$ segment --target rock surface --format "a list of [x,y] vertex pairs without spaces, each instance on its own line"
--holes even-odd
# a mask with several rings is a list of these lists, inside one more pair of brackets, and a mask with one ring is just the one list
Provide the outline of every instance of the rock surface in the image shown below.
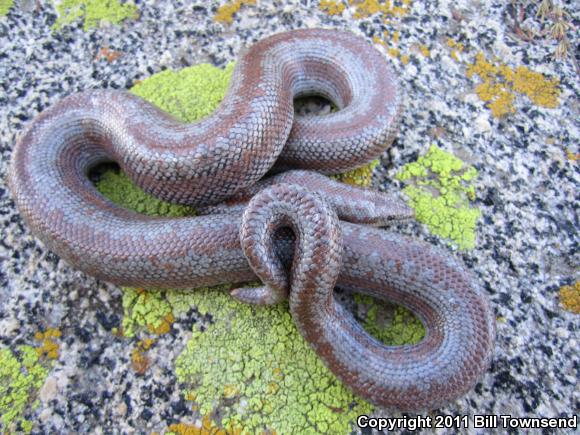
[[[405,186],[395,176],[405,164],[415,161],[434,144],[478,169],[473,206],[481,210],[474,249],[460,251],[419,223],[396,227],[400,231],[456,251],[484,284],[497,315],[497,347],[491,369],[471,393],[436,413],[441,414],[510,414],[516,417],[566,417],[580,410],[578,347],[579,316],[564,309],[559,300],[559,287],[573,285],[579,278],[577,191],[579,183],[579,80],[572,53],[560,60],[552,58],[559,41],[539,36],[530,41],[523,41],[531,28],[543,29],[533,4],[484,0],[421,2],[402,1],[398,8],[373,12],[373,2],[260,1],[257,5],[241,4],[230,23],[217,21],[218,2],[145,1],[137,3],[138,14],[114,25],[104,20],[86,31],[82,17],[58,29],[52,29],[58,14],[52,3],[17,2],[0,21],[0,220],[3,228],[0,246],[0,346],[19,356],[19,346],[36,346],[42,362],[51,371],[42,387],[28,392],[29,406],[17,426],[0,426],[4,431],[31,430],[36,433],[61,432],[162,432],[177,422],[202,420],[184,400],[175,376],[175,359],[186,343],[197,314],[191,311],[189,321],[176,322],[170,334],[161,335],[149,357],[147,376],[140,376],[132,364],[132,347],[145,353],[145,346],[118,334],[124,312],[121,290],[72,269],[33,237],[15,209],[5,182],[13,144],[30,119],[68,94],[91,88],[127,88],[157,72],[207,62],[223,67],[255,41],[277,32],[304,27],[328,27],[348,29],[373,41],[392,60],[408,98],[400,135],[374,172],[375,187],[396,192]],[[574,2],[562,2],[571,22],[578,24],[578,8]],[[469,73],[480,54],[493,68]],[[376,416],[399,416],[396,412],[375,409]],[[0,384],[8,382],[8,375],[1,378]],[[572,39],[570,51],[579,43]],[[58,327],[59,334],[47,332]]]

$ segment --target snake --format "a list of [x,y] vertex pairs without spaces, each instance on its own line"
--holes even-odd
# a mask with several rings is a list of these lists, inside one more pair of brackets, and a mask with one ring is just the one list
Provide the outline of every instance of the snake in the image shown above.
[[[436,408],[460,397],[472,389],[490,365],[495,337],[494,317],[486,293],[464,264],[440,248],[380,227],[414,217],[412,211],[401,199],[385,193],[346,185],[323,175],[353,169],[381,155],[392,143],[401,120],[403,103],[401,87],[385,57],[364,39],[344,30],[303,29],[272,35],[253,44],[237,62],[226,97],[213,114],[195,123],[181,122],[138,97],[124,91],[90,90],[66,97],[37,116],[16,141],[8,181],[15,204],[33,233],[50,249],[74,267],[101,280],[120,285],[153,288],[193,288],[232,283],[232,296],[246,303],[271,304],[287,299],[296,327],[335,376],[360,397],[376,405],[407,411]],[[336,286],[406,306],[423,322],[426,331],[424,339],[415,345],[387,346],[370,336],[334,296]],[[105,162],[115,162],[143,190],[163,200],[197,207],[202,214],[183,218],[146,216],[122,208],[101,195],[90,180],[91,170]],[[338,110],[323,116],[294,116],[293,100],[314,94],[330,100]],[[258,278],[262,287],[245,286]]]

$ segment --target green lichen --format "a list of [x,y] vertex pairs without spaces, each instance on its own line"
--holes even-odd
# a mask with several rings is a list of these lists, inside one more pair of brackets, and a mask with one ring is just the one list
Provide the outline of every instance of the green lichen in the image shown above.
[[133,337],[138,330],[147,327],[157,328],[161,326],[164,320],[172,313],[172,309],[166,299],[160,291],[145,291],[139,288],[123,288],[123,302],[124,316],[122,324],[123,328],[123,334],[128,337]]
[[133,337],[141,330],[146,329],[152,333],[159,334],[167,332],[166,328],[175,321],[175,318],[188,311],[193,305],[191,301],[191,291],[183,290],[174,290],[167,292],[159,290],[146,290],[139,288],[131,288],[127,287],[123,289],[123,300],[124,316],[122,324],[123,328],[123,334],[128,337]]
[[334,175],[331,177],[337,180],[348,184],[361,186],[366,187],[370,186],[372,179],[372,175],[373,171],[381,162],[377,159],[364,166],[341,174]]
[[0,16],[6,16],[11,8],[12,8],[14,1],[12,0],[0,0]]
[[475,245],[475,233],[477,221],[481,214],[480,210],[470,206],[470,200],[475,199],[475,189],[473,182],[477,175],[477,170],[470,166],[466,167],[462,161],[454,156],[433,145],[425,155],[419,158],[417,162],[406,164],[397,175],[397,179],[411,183],[403,191],[409,198],[409,204],[415,211],[417,220],[427,225],[432,233],[442,237],[450,239],[461,249],[472,249]]
[[[125,335],[136,335],[140,330],[160,327],[169,315],[176,319],[194,307],[202,314],[210,313],[212,322],[203,333],[194,325],[192,337],[176,362],[176,376],[186,386],[184,394],[187,399],[194,400],[201,415],[209,415],[219,408],[220,427],[244,428],[245,433],[316,433],[348,433],[355,416],[371,411],[371,406],[353,395],[330,373],[298,333],[290,315],[287,304],[281,304],[274,307],[257,307],[239,303],[225,292],[229,285],[216,288],[187,291],[160,291],[123,288],[123,303],[125,314],[123,328]],[[233,66],[220,70],[209,65],[201,65],[176,72],[166,71],[141,82],[132,90],[184,121],[193,121],[212,112],[224,96]],[[125,177],[115,173],[105,173],[97,184],[101,192],[127,208],[153,214],[165,214],[169,209],[160,206],[160,202],[142,193]],[[414,326],[400,337],[393,338],[395,330],[403,330],[402,324],[412,325],[406,316],[396,314],[393,324],[376,328],[380,337],[388,337],[390,327],[392,343],[414,342],[420,335]],[[373,167],[372,163],[369,168],[356,171],[346,177],[358,184],[368,184]],[[175,215],[187,214],[179,210]]]
[[0,349],[0,420],[2,433],[10,433],[23,432],[28,433],[32,430],[33,422],[25,418],[26,413],[36,408],[39,403],[36,397],[38,391],[42,386],[48,374],[48,369],[41,364],[35,347],[25,345],[18,347],[17,352],[13,353],[9,348]]
[[191,207],[164,202],[136,188],[130,179],[122,172],[119,173],[113,170],[105,171],[101,176],[96,186],[99,192],[118,205],[145,215],[154,216],[165,216],[174,217],[191,216],[195,215],[195,211]]
[[99,26],[103,22],[108,22],[112,24],[118,24],[122,22],[126,19],[134,19],[138,17],[138,8],[131,2],[122,3],[118,0],[62,0],[54,2],[58,15],[58,17],[52,27],[55,30],[59,30],[66,26],[71,24],[80,19],[84,19],[84,30],[86,31],[93,27]]
[[241,426],[249,433],[271,430],[281,433],[344,433],[349,431],[351,422],[360,414],[371,412],[370,405],[350,393],[327,369],[297,331],[286,304],[280,304],[273,307],[257,307],[237,302],[226,293],[207,289],[192,293],[191,300],[201,314],[212,313],[213,323],[203,332],[194,326],[193,334],[184,351],[177,359],[176,374],[179,381],[186,385],[190,397],[194,396],[201,414],[207,414],[219,408],[223,426]]
[[368,333],[384,343],[390,345],[400,345],[417,343],[422,340],[425,334],[424,326],[419,319],[414,316],[409,310],[401,306],[394,307],[390,304],[381,301],[377,301],[371,297],[356,294],[354,299],[358,307],[366,312],[365,319],[363,323],[363,327]]
[[184,122],[192,122],[211,114],[219,104],[225,95],[235,65],[231,63],[224,69],[220,69],[208,64],[202,64],[175,71],[167,70],[154,75],[132,87],[131,92],[145,99]]

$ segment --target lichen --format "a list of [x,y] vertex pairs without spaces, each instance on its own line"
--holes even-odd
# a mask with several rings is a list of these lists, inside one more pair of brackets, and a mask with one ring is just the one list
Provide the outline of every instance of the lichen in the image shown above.
[[459,42],[457,42],[450,38],[447,40],[447,44],[451,49],[451,56],[455,61],[459,62],[460,60],[459,55],[463,52],[465,48],[463,43]]
[[427,58],[431,56],[431,53],[429,48],[427,45],[421,44],[418,48],[422,55]]
[[123,287],[123,303],[124,315],[122,324],[124,337],[134,337],[137,332],[144,330],[152,334],[158,335],[162,335],[170,331],[172,325],[180,315],[188,312],[191,307],[190,296],[191,292],[187,290],[173,290],[169,292],[158,290],[147,290],[140,288]]
[[565,151],[567,159],[570,161],[575,162],[579,160],[580,160],[580,153],[575,153],[569,149],[568,149]]
[[563,307],[567,310],[571,312],[576,314],[580,314],[580,281],[576,281],[575,285],[569,285],[561,287],[559,292],[560,294],[560,300]]
[[146,193],[139,189],[135,189],[131,180],[122,172],[118,172],[111,170],[103,173],[100,177],[97,187],[99,192],[118,205],[135,211],[139,213],[151,216],[167,216],[172,217],[191,216],[195,215],[195,211],[191,207],[164,202]]
[[192,337],[176,362],[176,375],[179,381],[187,386],[186,390],[193,394],[202,414],[209,414],[219,407],[223,426],[242,426],[246,432],[253,433],[273,429],[280,433],[302,433],[319,431],[325,433],[343,433],[349,430],[351,421],[358,415],[370,412],[370,406],[350,393],[327,369],[297,331],[286,304],[281,304],[271,307],[257,307],[237,302],[226,293],[208,289],[192,292],[191,300],[201,314],[211,313],[213,321],[203,332],[194,325]]
[[[201,419],[201,423],[199,425],[195,424],[179,423],[170,425],[165,435],[242,435],[243,432],[241,428],[224,428],[218,425],[212,420],[210,416],[206,415]],[[275,431],[274,433],[270,433],[267,435],[275,435]]]
[[100,48],[96,56],[95,55],[95,60],[105,59],[108,63],[112,63],[113,62],[121,57],[122,57],[123,53],[122,51],[114,50],[107,46],[105,46]]
[[339,0],[321,0],[319,4],[319,9],[331,16],[338,16],[342,14],[346,7],[343,1]]
[[171,324],[174,320],[173,309],[161,291],[149,290],[149,291],[139,288],[124,288],[123,295],[123,303],[124,315],[122,324],[123,330],[123,334],[128,337],[133,337],[138,330],[146,328],[150,332],[154,333],[159,332],[168,332]]
[[368,164],[361,167],[341,174],[333,175],[332,178],[345,183],[358,186],[367,187],[371,185],[372,179],[372,174],[374,170],[381,162],[377,159]]
[[48,370],[40,361],[35,347],[24,345],[18,347],[14,353],[8,348],[0,349],[0,420],[2,433],[31,432],[34,422],[25,418],[27,413],[37,408],[39,403],[36,397],[48,374]]
[[166,70],[152,76],[138,83],[132,88],[131,92],[145,99],[184,122],[191,122],[202,118],[212,113],[224,97],[235,65],[231,63],[224,69],[217,68],[209,64],[202,64],[190,67],[177,71]]
[[138,16],[138,9],[136,5],[130,2],[122,3],[118,0],[63,0],[59,1],[54,1],[58,17],[52,27],[55,30],[59,30],[66,26],[71,24],[81,18],[84,22],[84,30],[86,31],[93,27],[97,27],[103,22],[107,22],[113,24],[118,24],[127,19],[136,19]]
[[54,360],[58,358],[59,354],[59,349],[60,347],[56,339],[61,338],[61,330],[54,328],[49,328],[43,332],[39,331],[35,333],[35,340],[41,343],[36,349],[37,355],[41,358],[45,358],[50,360]]
[[146,354],[148,350],[152,347],[156,340],[148,337],[137,342],[131,353],[131,365],[134,371],[139,375],[144,375],[149,367],[150,365],[150,360]]
[[401,17],[409,13],[410,7],[412,3],[412,0],[403,0],[402,2],[370,0],[348,0],[348,2],[355,10],[353,18],[358,19],[362,19],[370,17],[376,14],[380,14],[384,17]]
[[[201,317],[211,315],[211,324],[200,329],[194,325],[192,336],[176,363],[176,375],[180,383],[186,385],[184,395],[191,400],[202,415],[210,415],[218,409],[222,418],[220,424],[223,428],[243,428],[243,433],[271,432],[288,433],[315,431],[325,428],[324,432],[348,432],[352,420],[361,413],[370,412],[370,405],[352,395],[326,368],[297,331],[286,304],[269,307],[257,307],[237,302],[227,292],[229,285],[193,291],[150,291],[123,289],[125,294],[151,295],[142,299],[143,310],[148,313],[157,312],[158,318],[169,310],[177,317],[195,307]],[[418,342],[424,335],[422,324],[403,308],[398,306],[391,322],[385,322],[384,308],[375,306],[369,298],[359,298],[359,302],[365,305],[367,318],[363,325],[370,333],[387,344],[399,345]],[[146,339],[138,342],[131,355],[132,366],[137,373],[144,374],[150,364],[145,352],[150,347]],[[194,426],[184,425],[182,429],[196,430]]]
[[363,326],[368,333],[382,342],[389,345],[400,345],[417,343],[423,339],[425,335],[425,328],[421,321],[417,318],[407,309],[401,306],[394,307],[390,304],[381,301],[377,301],[369,296],[360,295],[356,294],[354,299],[358,307],[365,311]]
[[12,7],[14,3],[14,0],[0,0],[0,16],[6,16]]
[[433,234],[450,239],[461,249],[472,249],[475,245],[475,233],[477,221],[481,214],[480,210],[470,206],[470,200],[475,199],[475,189],[473,182],[477,175],[477,170],[470,166],[466,166],[461,160],[437,147],[432,145],[427,153],[415,162],[405,165],[396,176],[397,179],[410,183],[403,191],[409,198],[409,205],[415,210],[416,218],[419,222],[425,223]]
[[224,24],[232,24],[234,15],[240,10],[242,6],[247,5],[255,5],[257,0],[236,0],[232,2],[227,2],[223,5],[218,8],[214,17],[214,21]]
[[474,75],[479,76],[482,81],[474,90],[481,100],[486,102],[494,117],[500,118],[516,112],[514,104],[517,94],[524,94],[536,105],[547,108],[556,108],[559,104],[559,80],[554,78],[547,78],[542,74],[534,72],[523,66],[512,68],[504,64],[491,62],[486,59],[483,53],[477,53],[475,62],[467,67],[467,75],[470,79]]
[[399,59],[404,66],[410,62],[410,56],[407,54],[403,54],[397,46],[400,40],[400,32],[392,27],[391,23],[392,19],[397,19],[409,13],[412,1],[403,1],[401,6],[397,6],[389,1],[381,3],[374,1],[350,2],[355,5],[355,12],[352,18],[359,19],[375,16],[378,12],[383,21],[383,25],[391,29],[391,32],[384,29],[382,33],[378,33],[373,36],[373,42],[377,45],[383,48],[390,57]]

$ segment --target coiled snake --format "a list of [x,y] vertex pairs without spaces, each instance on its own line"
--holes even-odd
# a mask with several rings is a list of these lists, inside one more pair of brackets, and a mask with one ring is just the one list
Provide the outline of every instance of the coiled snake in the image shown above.
[[[380,155],[392,140],[400,119],[402,96],[392,72],[382,55],[363,40],[347,32],[313,29],[278,34],[256,43],[238,62],[227,97],[213,115],[197,123],[184,125],[141,99],[124,92],[95,90],[69,96],[37,117],[16,143],[9,182],[16,204],[31,229],[47,246],[74,266],[101,279],[123,285],[176,288],[247,282],[259,277],[265,285],[260,288],[238,288],[231,293],[245,302],[274,303],[289,296],[291,311],[301,333],[336,376],[358,394],[374,404],[408,410],[434,408],[467,392],[489,365],[494,341],[494,319],[483,290],[462,264],[448,254],[425,243],[363,224],[379,224],[412,216],[405,205],[387,195],[346,186],[309,171],[290,171],[258,183],[271,167],[311,169],[326,173],[352,169]],[[409,307],[425,323],[426,337],[417,345],[386,347],[371,337],[332,297],[335,284]],[[114,160],[142,189],[168,201],[206,207],[212,214],[189,218],[151,218],[122,209],[98,194],[87,175],[96,164]],[[327,116],[293,118],[293,98],[314,93],[331,99],[340,110]],[[213,206],[230,197],[231,202],[253,196],[248,206]]]

